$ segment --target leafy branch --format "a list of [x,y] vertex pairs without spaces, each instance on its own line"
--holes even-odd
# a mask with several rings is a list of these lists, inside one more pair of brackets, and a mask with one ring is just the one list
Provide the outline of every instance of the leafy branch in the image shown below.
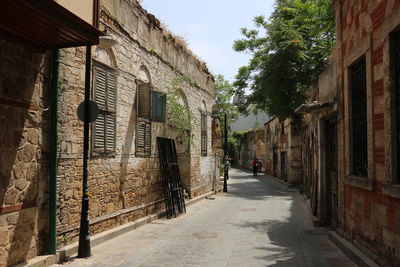
[[181,138],[186,142],[189,142],[193,144],[191,134],[194,129],[199,126],[199,120],[193,113],[185,103],[185,100],[181,89],[184,85],[185,82],[193,86],[194,82],[189,78],[191,77],[183,76],[178,78],[174,78],[166,87],[167,95],[167,116],[168,124],[176,130]]

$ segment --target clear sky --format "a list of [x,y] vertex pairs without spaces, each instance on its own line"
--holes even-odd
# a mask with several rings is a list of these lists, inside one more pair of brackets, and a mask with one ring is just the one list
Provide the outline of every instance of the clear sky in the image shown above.
[[273,9],[274,0],[249,0],[245,1],[233,0],[143,0],[141,4],[148,12],[153,14],[162,22],[167,25],[168,29],[175,34],[182,36],[188,41],[190,49],[201,59],[206,62],[210,70],[214,74],[222,74],[228,80],[233,81],[239,67],[247,64],[251,56],[233,51],[232,46],[234,40],[241,38],[240,29],[242,27],[254,28],[253,17],[259,15],[263,15],[269,17]]

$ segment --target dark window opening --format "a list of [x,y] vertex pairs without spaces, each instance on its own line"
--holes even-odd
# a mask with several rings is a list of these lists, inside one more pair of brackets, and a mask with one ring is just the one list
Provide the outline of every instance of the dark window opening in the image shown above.
[[396,165],[392,166],[393,168],[393,183],[400,183],[400,174],[399,170],[400,162],[400,92],[399,94],[400,86],[400,32],[394,32],[391,37],[391,45],[392,51],[391,55],[392,73],[393,74],[392,79],[393,83],[392,94],[394,96],[392,102],[392,112],[394,119],[393,131],[392,131],[394,138],[393,146],[395,151],[393,151],[394,161]]
[[366,177],[368,176],[368,151],[367,128],[367,103],[366,80],[366,67],[365,58],[364,58],[350,67],[351,108],[351,119],[352,141],[351,143],[352,147],[352,174],[357,176]]

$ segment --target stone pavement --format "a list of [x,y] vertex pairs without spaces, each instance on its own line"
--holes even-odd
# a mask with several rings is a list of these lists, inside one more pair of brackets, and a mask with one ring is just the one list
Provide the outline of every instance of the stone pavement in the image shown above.
[[189,207],[187,213],[176,219],[161,219],[92,248],[92,257],[88,259],[71,259],[67,266],[175,266],[297,266],[338,266],[342,267],[355,266],[344,254],[329,241],[327,229],[313,227],[302,196],[298,193],[297,189],[289,188],[264,176],[254,177],[248,172],[232,169],[229,181],[228,193],[221,193],[210,199],[206,199]]

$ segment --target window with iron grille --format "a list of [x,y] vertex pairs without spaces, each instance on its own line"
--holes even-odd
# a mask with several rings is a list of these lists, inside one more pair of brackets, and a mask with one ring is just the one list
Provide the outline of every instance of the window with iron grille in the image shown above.
[[400,183],[400,172],[399,168],[400,164],[400,92],[400,32],[396,32],[391,35],[391,62],[393,86],[392,91],[393,98],[391,102],[392,102],[392,114],[394,118],[394,123],[392,132],[394,137],[393,144],[393,150],[394,162],[397,164],[392,166],[393,170],[393,183]]
[[94,84],[93,97],[99,108],[100,112],[98,117],[92,124],[92,155],[109,155],[115,152],[116,122],[116,102],[117,80],[117,76],[116,71],[108,67],[98,63],[94,63]]
[[205,113],[201,113],[201,155],[203,156],[207,156],[207,116]]
[[351,110],[351,134],[352,140],[351,144],[352,168],[352,174],[357,176],[364,177],[368,177],[368,151],[367,128],[367,103],[366,80],[366,68],[365,57],[350,67],[350,78],[351,100],[350,106]]
[[149,83],[139,83],[137,90],[137,112],[136,135],[136,156],[140,156],[145,157],[151,155],[151,121],[158,122],[165,122],[166,99],[166,95],[167,94],[151,90],[151,87]]

